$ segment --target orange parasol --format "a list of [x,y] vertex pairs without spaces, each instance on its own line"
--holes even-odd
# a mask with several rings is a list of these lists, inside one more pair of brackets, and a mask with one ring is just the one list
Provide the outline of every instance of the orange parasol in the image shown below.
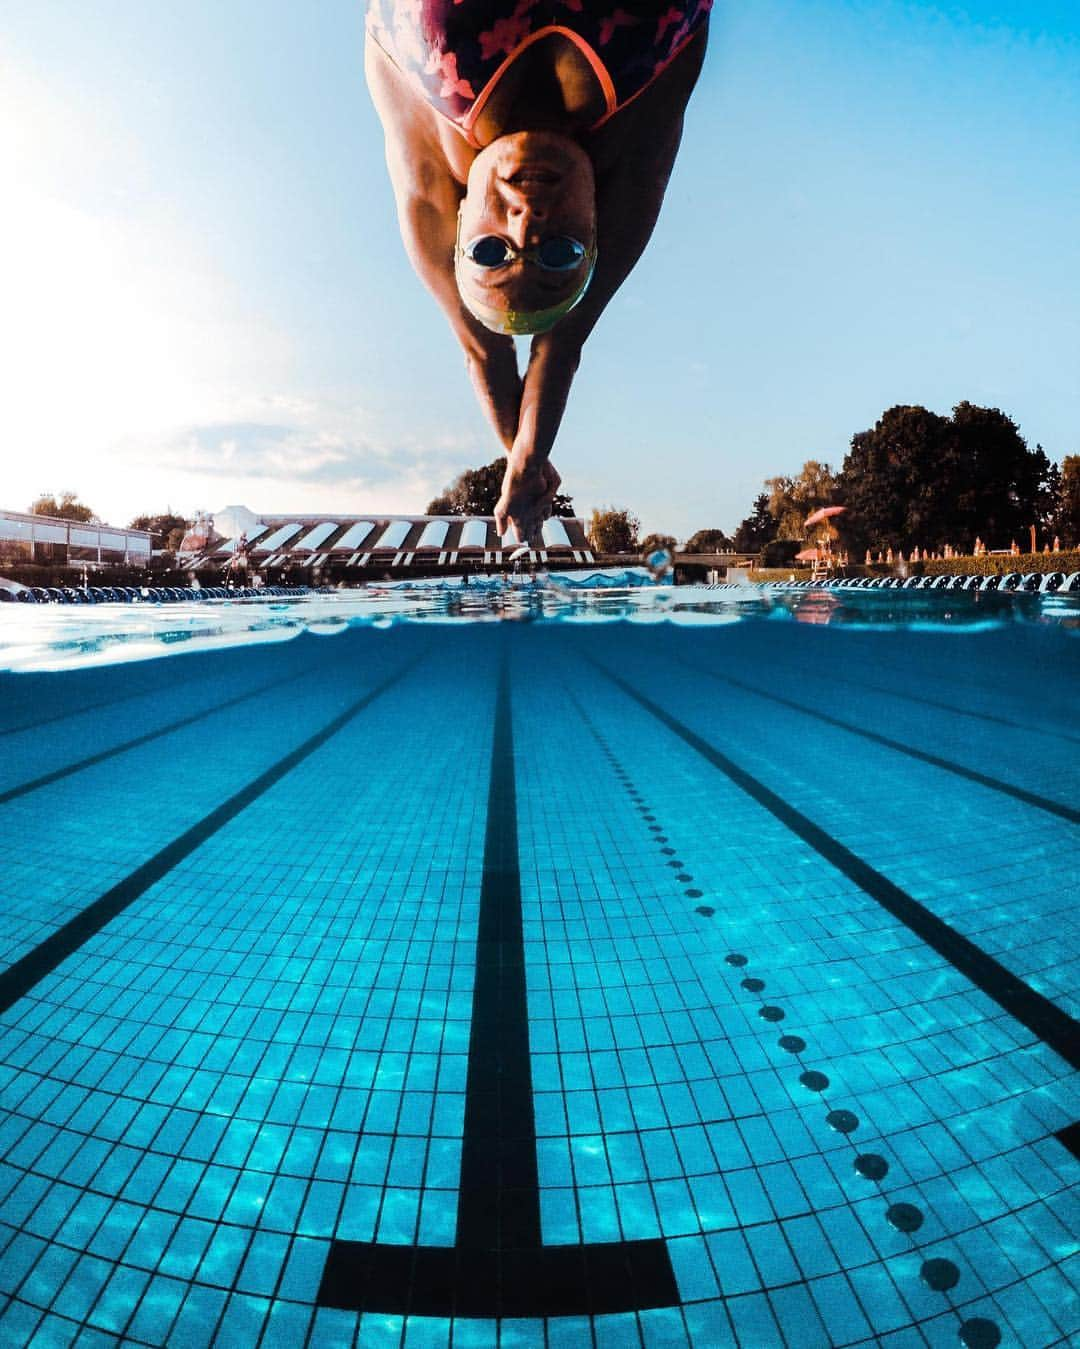
[[804,522],[806,526],[822,523],[830,517],[837,515],[846,511],[846,507],[842,506],[829,506],[820,508],[809,515]]

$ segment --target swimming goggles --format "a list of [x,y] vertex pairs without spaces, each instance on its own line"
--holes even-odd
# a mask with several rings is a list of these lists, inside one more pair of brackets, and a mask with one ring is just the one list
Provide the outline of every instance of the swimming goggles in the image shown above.
[[583,244],[569,235],[554,235],[543,240],[534,248],[519,250],[498,235],[482,235],[457,248],[460,255],[484,270],[495,270],[519,259],[534,262],[545,271],[560,272],[573,270],[590,257],[590,250]]

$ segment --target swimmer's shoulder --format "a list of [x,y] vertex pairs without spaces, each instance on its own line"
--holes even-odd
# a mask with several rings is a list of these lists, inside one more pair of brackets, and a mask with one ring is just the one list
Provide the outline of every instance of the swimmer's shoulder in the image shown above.
[[432,174],[441,178],[447,171],[460,183],[464,183],[475,152],[456,129],[435,111],[369,33],[365,43],[365,75],[370,95],[384,130],[387,161],[391,176],[421,177]]
[[700,29],[662,73],[645,89],[591,135],[589,145],[598,173],[602,174],[606,168],[618,165],[626,153],[648,156],[651,147],[660,158],[674,151],[680,139],[685,111],[700,75],[707,48],[708,24]]

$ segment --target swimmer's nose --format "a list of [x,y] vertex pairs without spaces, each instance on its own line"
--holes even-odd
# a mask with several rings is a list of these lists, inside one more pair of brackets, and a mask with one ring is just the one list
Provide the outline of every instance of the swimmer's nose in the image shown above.
[[513,233],[513,241],[517,247],[534,246],[539,237],[538,231],[545,225],[549,217],[549,204],[546,191],[538,191],[531,187],[522,187],[505,181],[502,185],[504,210]]
[[512,204],[508,210],[508,231],[515,246],[519,248],[534,247],[538,245],[542,237],[542,228],[547,218],[547,210],[529,203]]

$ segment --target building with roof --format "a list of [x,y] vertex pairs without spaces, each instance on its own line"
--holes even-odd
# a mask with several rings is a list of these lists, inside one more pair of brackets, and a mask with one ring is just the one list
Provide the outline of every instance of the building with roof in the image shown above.
[[[245,506],[230,506],[212,515],[201,516],[182,543],[181,556],[194,570],[242,567],[267,579],[286,573],[330,581],[360,581],[373,574],[421,574],[503,567],[519,546],[511,533],[500,537],[492,517],[367,514],[363,516],[257,515]],[[553,517],[543,523],[541,546],[522,555],[519,560],[552,568],[593,563],[583,519]]]
[[152,535],[145,531],[28,513],[0,510],[0,562],[8,566],[20,563],[39,563],[55,565],[129,566],[146,564],[152,553]]

